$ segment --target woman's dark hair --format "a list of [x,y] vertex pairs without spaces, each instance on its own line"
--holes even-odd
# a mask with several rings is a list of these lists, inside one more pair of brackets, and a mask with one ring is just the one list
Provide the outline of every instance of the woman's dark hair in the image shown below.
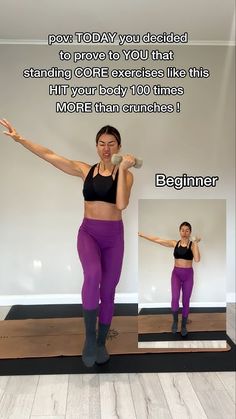
[[191,233],[192,229],[191,224],[185,221],[186,222],[182,222],[179,228],[180,231],[182,227],[185,226],[189,228],[189,229]]
[[98,141],[101,135],[104,134],[108,134],[113,135],[116,139],[119,145],[121,144],[121,137],[119,131],[115,128],[111,126],[107,125],[107,126],[102,127],[99,131],[96,136],[96,144],[98,144]]

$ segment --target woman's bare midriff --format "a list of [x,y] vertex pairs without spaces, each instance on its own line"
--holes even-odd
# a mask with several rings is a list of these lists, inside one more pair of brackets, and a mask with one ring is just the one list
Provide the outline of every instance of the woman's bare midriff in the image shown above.
[[85,201],[84,206],[84,217],[92,219],[116,221],[121,220],[122,216],[121,215],[121,210],[117,209],[116,205],[114,204],[101,201]]
[[179,259],[175,259],[175,267],[186,268],[191,268],[192,266],[192,262],[191,260]]

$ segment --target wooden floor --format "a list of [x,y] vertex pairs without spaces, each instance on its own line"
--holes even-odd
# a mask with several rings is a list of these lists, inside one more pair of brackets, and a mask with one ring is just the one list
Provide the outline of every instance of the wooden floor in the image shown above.
[[[235,372],[208,372],[204,373],[176,373],[102,374],[96,375],[92,374],[56,375],[0,377],[0,419],[74,419],[79,418],[86,419],[91,419],[95,418],[108,419],[116,418],[123,419],[133,418],[138,419],[177,419],[194,418],[235,419]],[[235,343],[235,304],[230,304],[227,308],[227,333]],[[0,319],[4,319],[9,309],[0,307]]]

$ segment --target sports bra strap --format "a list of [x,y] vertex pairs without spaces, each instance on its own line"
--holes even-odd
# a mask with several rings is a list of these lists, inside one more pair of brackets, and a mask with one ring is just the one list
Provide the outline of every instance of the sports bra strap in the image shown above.
[[[116,166],[114,165],[112,170],[111,175],[112,176],[114,172]],[[100,165],[100,161],[98,164],[98,174],[101,174],[99,173]],[[96,166],[95,164],[94,169]]]

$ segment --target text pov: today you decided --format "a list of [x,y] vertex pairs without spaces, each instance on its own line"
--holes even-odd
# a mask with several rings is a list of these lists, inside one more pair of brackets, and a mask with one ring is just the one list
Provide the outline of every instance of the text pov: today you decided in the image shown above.
[[97,43],[113,44],[117,43],[119,45],[139,43],[188,43],[188,33],[184,32],[183,34],[176,34],[173,32],[168,33],[164,32],[161,34],[153,34],[149,32],[143,35],[137,34],[120,34],[116,32],[76,32],[73,34],[48,34],[48,45],[67,43],[71,44],[75,42],[81,44],[83,43],[88,44],[99,44]]

